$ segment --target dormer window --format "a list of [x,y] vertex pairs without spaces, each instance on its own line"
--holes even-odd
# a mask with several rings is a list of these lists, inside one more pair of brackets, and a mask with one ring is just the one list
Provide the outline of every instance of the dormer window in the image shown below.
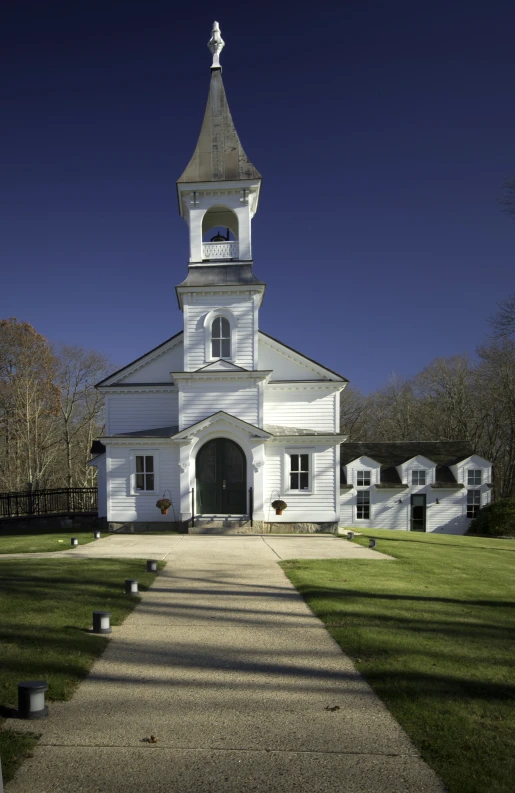
[[426,470],[413,470],[412,473],[412,486],[425,486],[426,482]]
[[229,320],[225,317],[219,316],[214,319],[212,324],[211,335],[211,353],[213,358],[231,358],[231,330]]

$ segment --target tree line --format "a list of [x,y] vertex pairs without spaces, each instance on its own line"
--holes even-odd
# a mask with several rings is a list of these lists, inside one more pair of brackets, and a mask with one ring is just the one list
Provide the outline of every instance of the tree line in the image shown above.
[[341,430],[352,441],[378,441],[468,440],[475,452],[493,463],[494,494],[496,498],[515,496],[515,294],[499,304],[499,311],[490,321],[492,333],[479,348],[474,358],[464,355],[435,359],[419,373],[409,379],[393,375],[385,386],[366,396],[353,387],[345,388],[341,398]]
[[93,386],[113,369],[108,359],[100,353],[72,345],[53,346],[28,323],[11,318],[0,320],[0,492],[17,491],[32,488],[85,487],[94,485],[96,470],[87,466],[92,440],[103,431],[103,399]]

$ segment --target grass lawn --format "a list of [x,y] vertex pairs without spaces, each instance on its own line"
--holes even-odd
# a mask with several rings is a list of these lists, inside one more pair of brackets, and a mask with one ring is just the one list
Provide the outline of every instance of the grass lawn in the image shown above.
[[[137,578],[141,590],[149,586],[156,574],[146,572],[143,560],[30,559],[22,560],[0,559],[0,636],[1,646],[0,707],[9,708],[17,707],[17,684],[23,680],[46,680],[50,686],[46,701],[69,699],[78,683],[86,676],[93,662],[103,652],[109,640],[106,636],[88,634],[94,609],[112,611],[111,624],[119,625],[139,601],[138,596],[126,596],[123,591],[125,578]],[[34,735],[0,730],[0,750],[4,781],[11,779],[16,767],[37,741],[37,722],[34,722]]]
[[64,530],[57,526],[44,529],[41,533],[32,529],[26,529],[10,526],[0,530],[0,554],[17,553],[47,552],[51,551],[56,552],[71,549],[71,538],[76,537],[81,545],[94,541],[93,532],[97,529],[93,527],[84,529]]
[[357,541],[367,545],[370,535],[378,539],[378,549],[395,557],[395,561],[333,560],[282,562],[282,567],[310,606],[404,728],[426,760],[441,777],[451,793],[513,793],[515,779],[515,541],[399,532],[367,529]]

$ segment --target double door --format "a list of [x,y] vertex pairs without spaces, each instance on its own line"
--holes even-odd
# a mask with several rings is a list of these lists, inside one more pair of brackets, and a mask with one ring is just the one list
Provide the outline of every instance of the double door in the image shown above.
[[244,452],[237,444],[227,438],[217,438],[205,444],[197,454],[196,463],[196,509],[198,514],[216,515],[214,514],[238,515],[247,514],[246,459]]

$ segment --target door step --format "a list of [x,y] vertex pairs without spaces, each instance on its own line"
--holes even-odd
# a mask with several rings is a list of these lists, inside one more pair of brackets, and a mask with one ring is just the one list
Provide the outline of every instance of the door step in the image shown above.
[[251,527],[249,518],[246,516],[236,516],[238,517],[227,516],[217,517],[200,516],[195,518],[194,525],[188,528],[188,534],[205,534],[218,535],[241,534],[253,533],[256,531]]

